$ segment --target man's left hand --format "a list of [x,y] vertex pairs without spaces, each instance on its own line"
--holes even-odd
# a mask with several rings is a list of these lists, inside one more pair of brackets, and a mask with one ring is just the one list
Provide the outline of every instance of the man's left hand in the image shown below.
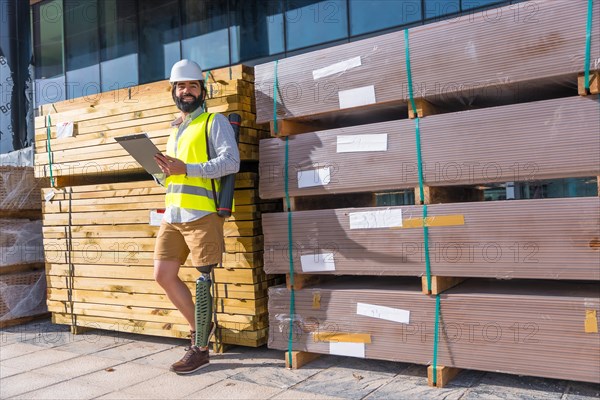
[[176,158],[171,157],[167,155],[160,154],[156,154],[154,157],[157,163],[163,172],[168,175],[178,175],[187,174],[186,164],[182,161]]

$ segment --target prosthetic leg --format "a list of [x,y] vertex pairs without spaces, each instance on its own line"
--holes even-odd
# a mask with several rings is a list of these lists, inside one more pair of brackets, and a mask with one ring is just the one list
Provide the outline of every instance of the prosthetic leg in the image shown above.
[[201,272],[201,276],[197,279],[196,284],[195,320],[195,325],[196,332],[194,345],[201,348],[208,347],[211,336],[215,333],[216,325],[211,321],[212,315],[212,305],[211,287],[212,283],[211,276],[211,272],[214,265],[208,265],[210,266],[197,267],[197,270]]

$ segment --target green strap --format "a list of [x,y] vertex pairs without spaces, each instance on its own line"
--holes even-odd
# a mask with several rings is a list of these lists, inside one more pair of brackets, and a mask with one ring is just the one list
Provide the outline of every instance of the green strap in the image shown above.
[[424,204],[424,190],[423,167],[421,145],[420,123],[420,119],[417,114],[416,110],[416,106],[414,98],[413,85],[410,60],[409,39],[409,34],[408,30],[404,30],[406,68],[409,92],[409,98],[415,117],[415,129],[418,171],[420,202],[423,206],[423,224],[424,246],[427,285],[428,291],[431,291],[431,271],[429,250],[428,229],[426,225],[427,211],[427,205]]
[[[285,155],[284,178],[284,185],[286,208],[288,219],[288,231],[289,267],[290,299],[290,318],[288,342],[288,359],[291,366],[292,361],[293,339],[293,330],[295,314],[295,302],[294,279],[294,270],[292,238],[292,216],[289,192],[289,145],[288,136],[285,139]],[[274,67],[273,105],[274,133],[278,134],[277,121],[277,102],[278,80],[278,60],[276,59]]]
[[415,115],[417,114],[417,110],[416,105],[414,100],[413,85],[411,70],[410,56],[409,43],[409,34],[408,29],[404,30],[405,48],[405,53],[406,67],[409,93],[409,97],[412,108]]
[[433,361],[433,385],[436,386],[437,382],[437,354],[439,339],[438,330],[439,332],[439,327],[440,305],[440,296],[438,293],[436,296],[436,311],[435,315],[434,334],[434,338]]
[[55,188],[55,181],[53,175],[53,165],[50,140],[51,142],[51,116],[47,114],[47,149],[49,164],[50,178],[51,186]]
[[[423,169],[420,132],[420,119],[418,116],[416,106],[414,99],[413,86],[410,61],[409,40],[409,36],[408,29],[404,31],[405,44],[406,66],[409,90],[410,101],[415,117],[415,128],[419,184],[420,202],[423,206],[423,225],[424,247],[428,292],[431,292],[431,271],[429,249],[429,243],[428,239],[429,231],[426,225],[428,211],[427,206],[424,202],[424,188]],[[436,305],[434,331],[433,364],[433,385],[437,385],[437,355],[439,338],[438,333],[439,327],[440,305],[440,297],[438,293],[436,296]]]
[[587,18],[586,31],[586,43],[585,54],[584,77],[584,81],[585,89],[586,93],[589,93],[590,85],[590,68],[591,46],[591,42],[592,20],[593,4],[593,0],[588,0]]
[[[274,76],[273,97],[273,112],[274,126],[273,131],[274,129],[274,134],[278,134],[277,117],[277,102],[278,80],[278,60],[275,61],[274,72]],[[287,169],[287,164],[286,167]]]
[[286,209],[288,217],[288,237],[289,259],[289,271],[290,279],[289,277],[290,289],[290,321],[288,343],[288,359],[291,366],[292,360],[293,338],[293,329],[295,314],[295,302],[294,279],[294,269],[292,239],[292,216],[289,193],[289,187],[288,183],[289,179],[289,145],[288,136],[285,139],[285,156],[284,179],[284,186],[286,202]]

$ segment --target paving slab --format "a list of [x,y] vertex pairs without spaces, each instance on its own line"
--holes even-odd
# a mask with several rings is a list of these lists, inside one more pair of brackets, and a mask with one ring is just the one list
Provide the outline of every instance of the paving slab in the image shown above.
[[583,400],[591,398],[600,398],[600,384],[589,383],[585,382],[569,382],[563,398],[565,400]]
[[148,396],[130,394],[120,391],[115,391],[96,398],[96,399],[101,400],[148,400]]
[[463,399],[467,400],[484,399],[502,399],[513,400],[541,399],[545,400],[562,399],[564,393],[567,387],[566,381],[514,375],[494,373],[486,373],[477,386],[468,389]]
[[193,393],[223,380],[224,378],[205,373],[200,370],[193,374],[180,376],[171,372],[166,372],[150,379],[123,389],[121,391],[133,395],[144,396],[148,399],[177,399],[184,398]]
[[264,386],[267,386],[282,389],[286,389],[296,385],[299,383],[320,372],[322,370],[315,368],[305,368],[294,370],[288,370],[280,366],[261,366],[259,367],[245,370],[229,377],[229,379],[239,381],[254,383]]
[[118,360],[127,361],[144,357],[167,350],[173,346],[153,342],[137,340],[139,341],[132,342],[101,350],[93,354],[99,356]]
[[120,399],[210,399],[214,398],[235,399],[377,400],[400,399],[540,399],[589,400],[600,398],[600,386],[595,384],[464,370],[443,389],[428,388],[425,366],[336,356],[325,355],[297,370],[286,370],[284,364],[284,351],[261,348],[234,347],[222,354],[211,353],[211,365],[191,375],[179,376],[167,370],[169,366],[184,354],[185,340],[145,336],[122,332],[90,331],[83,335],[72,335],[66,327],[38,321],[26,325],[0,330],[0,398],[44,399],[85,398]]
[[69,359],[56,363],[35,369],[33,372],[64,377],[63,379],[70,379],[101,370],[115,365],[115,360],[106,358],[89,355],[78,355],[77,357]]
[[155,368],[150,366],[131,363],[126,363],[117,365],[94,372],[81,377],[80,380],[96,386],[107,386],[112,388],[112,390],[119,391],[125,388],[130,387],[142,382],[149,380],[165,373],[165,369]]
[[0,366],[7,366],[14,369],[18,369],[20,372],[29,371],[34,369],[43,367],[48,365],[55,364],[68,359],[76,358],[79,354],[52,349],[46,349],[42,351],[26,354],[18,357],[14,357],[7,360],[0,361]]
[[165,369],[168,370],[169,366],[181,358],[184,354],[184,347],[173,347],[168,349],[167,349],[138,358],[132,360],[132,363],[143,365],[147,365]]
[[276,400],[344,400],[344,398],[340,397],[325,396],[325,395],[317,393],[307,392],[297,390],[289,389],[274,396],[269,399]]
[[66,379],[58,376],[53,376],[42,374],[35,372],[30,372],[26,373],[21,373],[8,377],[3,377],[0,386],[0,398],[4,399],[40,389],[63,381]]
[[[255,364],[250,368],[247,363],[250,360],[255,360],[258,358],[246,358],[248,354],[243,353],[239,354],[242,365],[246,365],[245,369],[240,367],[240,371],[230,376],[231,379],[284,389],[289,388],[298,384],[321,371],[338,364],[340,361],[339,357],[326,356],[321,357],[307,364],[300,369],[285,369],[284,352],[278,352],[273,355],[277,357],[268,362],[263,364],[259,363]],[[223,365],[227,365],[227,361],[223,361]],[[246,364],[242,364],[245,360]]]
[[13,368],[9,366],[5,365],[1,362],[0,363],[0,379],[2,380],[6,378],[23,372],[22,369],[18,368]]
[[391,381],[369,394],[365,399],[372,400],[401,399],[445,399],[450,400],[462,398],[467,389],[477,383],[485,373],[477,371],[466,370],[462,371],[444,388],[432,388],[427,385],[427,371],[425,366],[415,365],[411,365],[398,375],[394,377]]
[[268,399],[282,392],[282,389],[236,380],[226,379],[199,391],[194,392],[185,397],[187,399],[216,399],[243,400]]
[[64,400],[83,400],[96,398],[112,391],[112,389],[108,387],[100,387],[87,384],[76,379],[72,379],[40,389],[32,391],[13,397],[13,399],[18,399],[29,400],[34,399],[45,400],[55,400],[59,399]]
[[[93,335],[88,333],[82,336],[81,340],[74,341],[70,341],[60,346],[54,347],[56,349],[81,354],[93,354],[103,350],[118,347],[133,342],[127,338],[127,340],[104,335]],[[75,335],[78,337],[81,335]]]
[[28,328],[21,329],[19,333],[20,339],[19,341],[23,343],[28,343],[47,348],[54,348],[66,345],[72,343],[85,340],[87,336],[79,335],[73,335],[70,331],[69,327],[61,325],[57,325],[46,322],[40,322],[32,325]]
[[393,368],[392,363],[382,362],[375,362],[367,369],[363,368],[366,364],[372,364],[361,360],[354,359],[347,361],[348,367],[337,365],[321,371],[295,386],[293,389],[297,390],[322,394],[328,396],[359,400],[363,398],[380,387],[386,384],[393,379],[400,370],[406,366],[400,364]]
[[16,342],[9,344],[0,344],[0,361],[9,360],[7,359],[18,357],[27,354],[43,350],[38,346],[26,343]]

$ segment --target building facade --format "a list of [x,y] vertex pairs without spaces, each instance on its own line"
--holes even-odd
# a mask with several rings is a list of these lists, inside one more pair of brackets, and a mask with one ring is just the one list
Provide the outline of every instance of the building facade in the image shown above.
[[[1,29],[11,29],[14,37],[17,25],[29,27],[30,42],[20,42],[21,64],[31,62],[34,99],[17,111],[21,122],[6,123],[6,116],[2,113],[4,138],[20,136],[20,140],[2,145],[0,153],[12,150],[21,145],[29,144],[30,139],[23,139],[23,130],[16,125],[27,126],[25,108],[86,96],[92,98],[103,92],[166,79],[172,64],[183,57],[197,61],[205,70],[243,63],[251,65],[409,27],[451,18],[464,18],[473,13],[484,13],[493,22],[499,6],[519,1],[479,0],[266,0],[258,1],[218,0],[31,0],[27,11],[30,24],[23,23],[23,10],[19,16],[21,22]],[[26,2],[20,0],[0,0],[7,7]],[[11,18],[15,11],[5,12]]]

